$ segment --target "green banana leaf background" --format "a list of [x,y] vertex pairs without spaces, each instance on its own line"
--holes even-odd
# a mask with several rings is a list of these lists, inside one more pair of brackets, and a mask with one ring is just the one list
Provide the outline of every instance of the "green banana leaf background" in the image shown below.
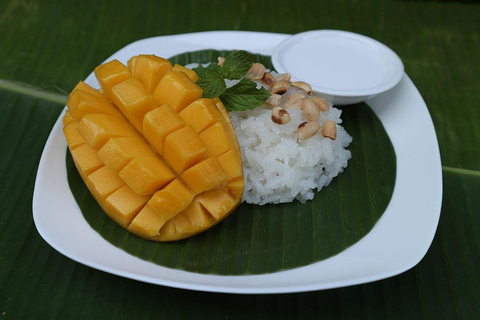
[[[480,4],[476,1],[410,1],[406,0],[322,1],[285,2],[279,1],[89,1],[7,0],[0,3],[0,319],[392,319],[480,319],[480,208],[480,61]],[[381,41],[397,52],[403,61],[406,71],[426,101],[437,132],[443,167],[443,201],[440,221],[434,241],[423,260],[411,270],[389,279],[350,287],[303,293],[275,295],[239,295],[196,292],[148,284],[111,275],[74,262],[54,250],[38,234],[32,219],[32,200],[35,177],[43,146],[54,123],[60,114],[69,91],[110,55],[131,42],[145,37],[213,30],[237,30],[285,33],[291,34],[314,29],[339,29],[360,33]]]

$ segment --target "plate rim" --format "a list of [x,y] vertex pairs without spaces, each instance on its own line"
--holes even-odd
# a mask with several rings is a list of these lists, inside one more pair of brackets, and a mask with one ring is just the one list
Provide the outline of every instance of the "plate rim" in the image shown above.
[[[409,77],[405,73],[400,85],[372,99],[368,103],[379,117],[385,119],[392,132],[386,127],[389,136],[399,130],[392,122],[401,110],[385,108],[384,104],[393,98],[398,99],[399,90],[412,90],[412,99],[421,103],[418,112],[428,132],[428,155],[433,161],[427,168],[437,184],[433,189],[434,200],[426,210],[428,214],[428,232],[422,235],[422,245],[415,244],[417,251],[406,261],[399,261],[396,256],[386,251],[384,261],[374,261],[382,264],[382,268],[370,265],[372,261],[352,253],[360,247],[367,246],[392,218],[396,218],[393,206],[399,206],[398,184],[402,182],[399,171],[403,169],[404,156],[401,160],[399,169],[399,158],[396,146],[404,141],[392,141],[397,155],[397,180],[392,199],[383,216],[369,234],[351,247],[334,257],[302,267],[270,274],[233,276],[207,275],[166,268],[132,256],[110,244],[88,226],[69,190],[65,190],[65,181],[49,180],[51,187],[46,187],[45,183],[53,174],[59,180],[66,179],[65,160],[66,142],[61,129],[63,112],[59,117],[50,134],[41,157],[35,183],[32,208],[35,225],[41,237],[56,250],[71,259],[91,267],[120,276],[149,283],[199,291],[250,294],[303,292],[341,287],[371,282],[397,275],[415,266],[425,255],[432,242],[439,221],[442,198],[442,175],[439,148],[432,120],[425,102]],[[241,49],[257,51],[262,54],[271,54],[275,44],[289,36],[284,34],[238,31],[214,31],[154,37],[135,41],[116,52],[105,61],[118,57],[123,63],[127,53],[140,47],[150,50],[160,43],[179,43],[181,48],[192,48],[188,51],[206,49],[205,42],[210,49],[226,50]],[[57,195],[62,193],[60,203],[71,210],[67,213],[76,219],[79,231],[84,233],[88,245],[97,244],[99,251],[94,254],[88,251],[88,247],[78,247],[72,253],[69,230],[57,229],[64,226],[57,215],[52,221],[52,203],[45,197],[52,188]],[[332,265],[339,267],[328,281],[322,280],[320,273],[330,269]],[[53,157],[54,152],[63,146],[63,158]],[[94,86],[96,81],[92,73],[84,80]],[[106,262],[103,260],[105,252],[111,255],[111,260]],[[346,268],[345,261],[356,267],[354,270]],[[126,261],[126,265],[116,265],[114,261]],[[223,45],[219,46],[219,38],[225,39]],[[368,272],[372,268],[376,268],[381,271]],[[142,273],[136,271],[140,266]],[[53,168],[62,164],[61,168]],[[61,238],[65,243],[58,242]]]

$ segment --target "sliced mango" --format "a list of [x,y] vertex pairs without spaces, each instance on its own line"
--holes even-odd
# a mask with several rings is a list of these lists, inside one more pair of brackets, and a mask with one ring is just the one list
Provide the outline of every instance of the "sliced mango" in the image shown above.
[[118,116],[122,116],[121,112],[109,101],[105,97],[101,95],[97,95],[81,90],[75,90],[72,94],[67,102],[68,109],[71,115],[75,120],[80,121],[82,117],[86,114],[97,113],[114,115]]
[[202,90],[193,82],[197,80],[196,73],[179,65],[172,66],[167,60],[150,55],[133,56],[128,62],[128,68],[117,60],[110,61],[96,68],[95,73],[103,93],[80,81],[69,96],[68,109],[64,117],[64,133],[78,171],[96,200],[109,217],[125,229],[143,238],[155,241],[173,241],[192,236],[209,228],[225,218],[240,203],[243,193],[243,172],[238,144],[228,114],[219,99],[202,99]]
[[192,191],[196,194],[199,194],[203,192],[211,189],[223,182],[225,180],[226,176],[216,158],[212,157],[198,163],[181,174],[181,177]]
[[171,133],[166,137],[164,145],[163,156],[168,163],[170,164],[177,174],[180,174],[195,164],[206,158],[207,154],[207,148],[200,138],[190,126],[185,126]]
[[150,148],[142,138],[136,137],[124,137],[120,138],[112,138],[98,151],[98,155],[105,165],[117,173],[121,171],[130,161],[136,158],[156,157],[155,153]]
[[153,94],[158,105],[167,104],[173,108],[178,113],[191,103],[201,97],[204,91],[192,81],[184,72],[174,71],[169,71],[158,84],[153,93]]
[[160,217],[166,220],[170,219],[183,210],[190,204],[194,197],[194,194],[178,179],[176,179],[171,182],[165,187],[155,193],[151,198],[148,203],[149,206],[160,215]]
[[75,122],[77,121],[73,118],[68,110],[66,110],[64,117],[63,116],[62,120],[64,127],[73,122]]
[[172,64],[167,60],[163,58],[152,55],[139,55],[132,66],[133,73],[131,72],[146,88],[151,94],[165,74],[169,72],[172,68]]
[[74,149],[79,146],[85,143],[85,141],[77,129],[79,124],[79,123],[75,121],[73,122],[69,122],[68,124],[64,125],[63,131],[65,136],[67,140],[67,143],[71,149]]
[[119,172],[119,176],[139,195],[150,195],[154,193],[176,178],[176,176],[168,166],[161,159],[154,157],[140,157],[132,160]]
[[95,96],[105,97],[101,92],[89,86],[89,85],[82,81],[79,81],[69,95],[69,97],[77,90],[81,90],[89,93]]
[[199,135],[200,137],[205,144],[207,148],[208,152],[210,156],[217,156],[232,149],[231,145],[234,138],[234,134],[227,123],[218,121],[214,124],[203,131]]
[[161,156],[163,153],[163,146],[167,135],[185,126],[184,122],[176,112],[168,105],[163,105],[158,108],[147,113],[144,119],[143,125],[144,135],[147,140],[156,150]]
[[110,138],[123,137],[131,137],[138,136],[138,133],[122,118],[114,116],[102,114],[87,114],[82,118],[77,127],[78,132],[89,146],[93,149],[98,151]]
[[203,131],[210,126],[217,122],[223,120],[222,115],[216,106],[212,99],[207,99],[203,98],[197,100],[193,102],[185,108],[179,113],[180,117],[198,133]]
[[153,240],[160,241],[159,236],[159,231],[164,225],[166,221],[155,211],[147,204],[142,209],[135,217],[130,224],[127,229],[129,231],[143,238]]
[[81,176],[84,180],[92,173],[98,169],[104,166],[104,164],[97,154],[97,152],[89,147],[84,143],[76,148],[70,149],[72,157],[79,172]]
[[103,201],[111,194],[126,184],[117,174],[107,167],[103,166],[94,172],[88,175],[86,183],[89,189],[96,199],[102,199]]
[[181,65],[177,64],[175,64],[172,68],[171,70],[174,71],[179,71],[183,72],[194,82],[196,82],[198,79],[199,78],[196,72]]
[[150,198],[147,196],[142,196],[138,195],[130,188],[126,185],[125,185],[114,192],[106,198],[105,203],[105,207],[107,215],[122,227],[126,229],[131,222],[137,214],[145,205]]

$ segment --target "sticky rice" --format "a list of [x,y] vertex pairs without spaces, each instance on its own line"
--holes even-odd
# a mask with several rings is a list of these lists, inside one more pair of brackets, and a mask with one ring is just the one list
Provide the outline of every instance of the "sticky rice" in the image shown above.
[[263,106],[254,110],[235,112],[230,112],[230,117],[236,133],[241,149],[245,181],[245,189],[243,197],[243,201],[254,204],[281,203],[291,202],[296,199],[303,203],[314,198],[315,191],[319,191],[347,167],[348,161],[351,157],[351,152],[346,148],[352,140],[340,123],[341,110],[330,106],[329,110],[322,113],[318,121],[321,127],[328,120],[334,121],[337,125],[337,138],[333,140],[322,136],[321,132],[306,140],[299,140],[298,127],[305,119],[302,115],[302,110],[288,109],[292,120],[288,124],[278,125],[271,120],[271,107]]

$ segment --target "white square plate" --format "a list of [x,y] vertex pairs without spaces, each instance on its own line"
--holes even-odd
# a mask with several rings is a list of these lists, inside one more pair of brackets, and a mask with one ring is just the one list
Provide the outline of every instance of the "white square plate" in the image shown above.
[[[440,215],[442,196],[442,176],[440,156],[435,130],[428,110],[422,98],[406,73],[396,87],[367,101],[382,122],[393,144],[397,157],[397,177],[392,199],[385,212],[369,234],[348,249],[333,257],[307,266],[266,275],[228,276],[206,275],[166,268],[137,258],[110,244],[87,224],[68,186],[65,159],[67,145],[62,130],[62,114],[54,126],[44,149],[37,174],[33,202],[33,214],[36,227],[43,238],[54,248],[71,259],[94,268],[117,275],[150,283],[180,288],[216,292],[241,293],[280,293],[319,290],[365,283],[397,275],[415,266],[425,255],[433,239]],[[183,52],[210,49],[228,50],[241,49],[270,56],[277,44],[286,39],[289,35],[250,32],[218,31],[158,37],[141,40],[128,45],[106,60],[117,59],[125,64],[131,56],[141,54],[154,54],[167,58]],[[99,87],[92,72],[85,81],[92,86]]]

